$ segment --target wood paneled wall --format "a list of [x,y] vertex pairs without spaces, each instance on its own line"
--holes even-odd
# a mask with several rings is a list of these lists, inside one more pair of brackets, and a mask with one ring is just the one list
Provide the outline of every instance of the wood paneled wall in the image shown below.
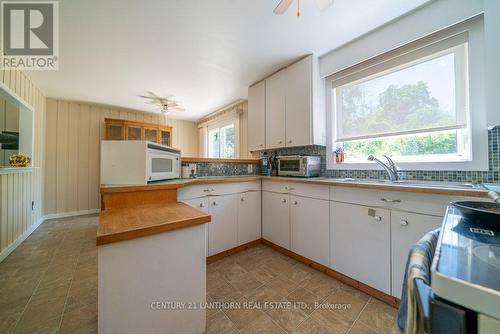
[[0,75],[1,82],[17,96],[33,108],[34,132],[34,143],[32,161],[33,168],[25,170],[17,170],[13,172],[2,170],[0,174],[0,262],[42,222],[42,190],[43,186],[42,173],[44,165],[45,97],[40,91],[23,72],[15,70],[1,70]]
[[126,119],[157,124],[165,124],[173,127],[173,146],[179,148],[184,156],[198,156],[198,138],[196,123],[168,118],[163,115],[81,102],[67,101],[47,98],[46,143],[46,161],[44,198],[45,202],[44,215],[53,215],[90,212],[97,210],[100,205],[99,182],[100,166],[100,141],[105,135],[104,118]]

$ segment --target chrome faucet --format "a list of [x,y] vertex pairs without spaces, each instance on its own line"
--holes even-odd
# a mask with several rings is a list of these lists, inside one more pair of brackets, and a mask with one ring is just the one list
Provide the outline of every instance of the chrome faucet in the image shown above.
[[380,165],[387,173],[389,175],[389,179],[392,181],[398,181],[399,179],[398,171],[399,169],[395,163],[389,156],[385,155],[382,156],[387,160],[387,164],[372,155],[369,155],[367,159],[370,161],[374,161]]

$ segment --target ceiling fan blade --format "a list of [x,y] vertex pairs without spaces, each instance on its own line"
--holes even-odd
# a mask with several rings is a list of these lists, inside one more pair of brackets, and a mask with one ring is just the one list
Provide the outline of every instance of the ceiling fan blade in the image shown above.
[[320,11],[324,11],[331,7],[333,5],[334,1],[335,0],[316,0],[316,4],[318,8]]
[[293,0],[281,0],[274,10],[274,14],[279,15],[280,15],[284,14],[293,2]]

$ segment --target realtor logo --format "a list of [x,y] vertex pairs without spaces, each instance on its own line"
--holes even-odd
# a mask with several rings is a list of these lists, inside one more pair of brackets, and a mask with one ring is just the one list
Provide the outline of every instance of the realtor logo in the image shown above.
[[1,16],[2,22],[2,46],[1,67],[9,69],[48,70],[58,70],[58,2],[54,1],[38,1],[34,2],[16,1],[2,1],[1,6],[2,12]]

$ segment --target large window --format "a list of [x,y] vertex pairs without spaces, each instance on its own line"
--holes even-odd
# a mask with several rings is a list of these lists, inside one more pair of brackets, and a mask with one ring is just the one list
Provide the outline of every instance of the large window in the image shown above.
[[216,124],[208,128],[208,158],[237,158],[237,143],[236,122],[233,120],[225,122]]

